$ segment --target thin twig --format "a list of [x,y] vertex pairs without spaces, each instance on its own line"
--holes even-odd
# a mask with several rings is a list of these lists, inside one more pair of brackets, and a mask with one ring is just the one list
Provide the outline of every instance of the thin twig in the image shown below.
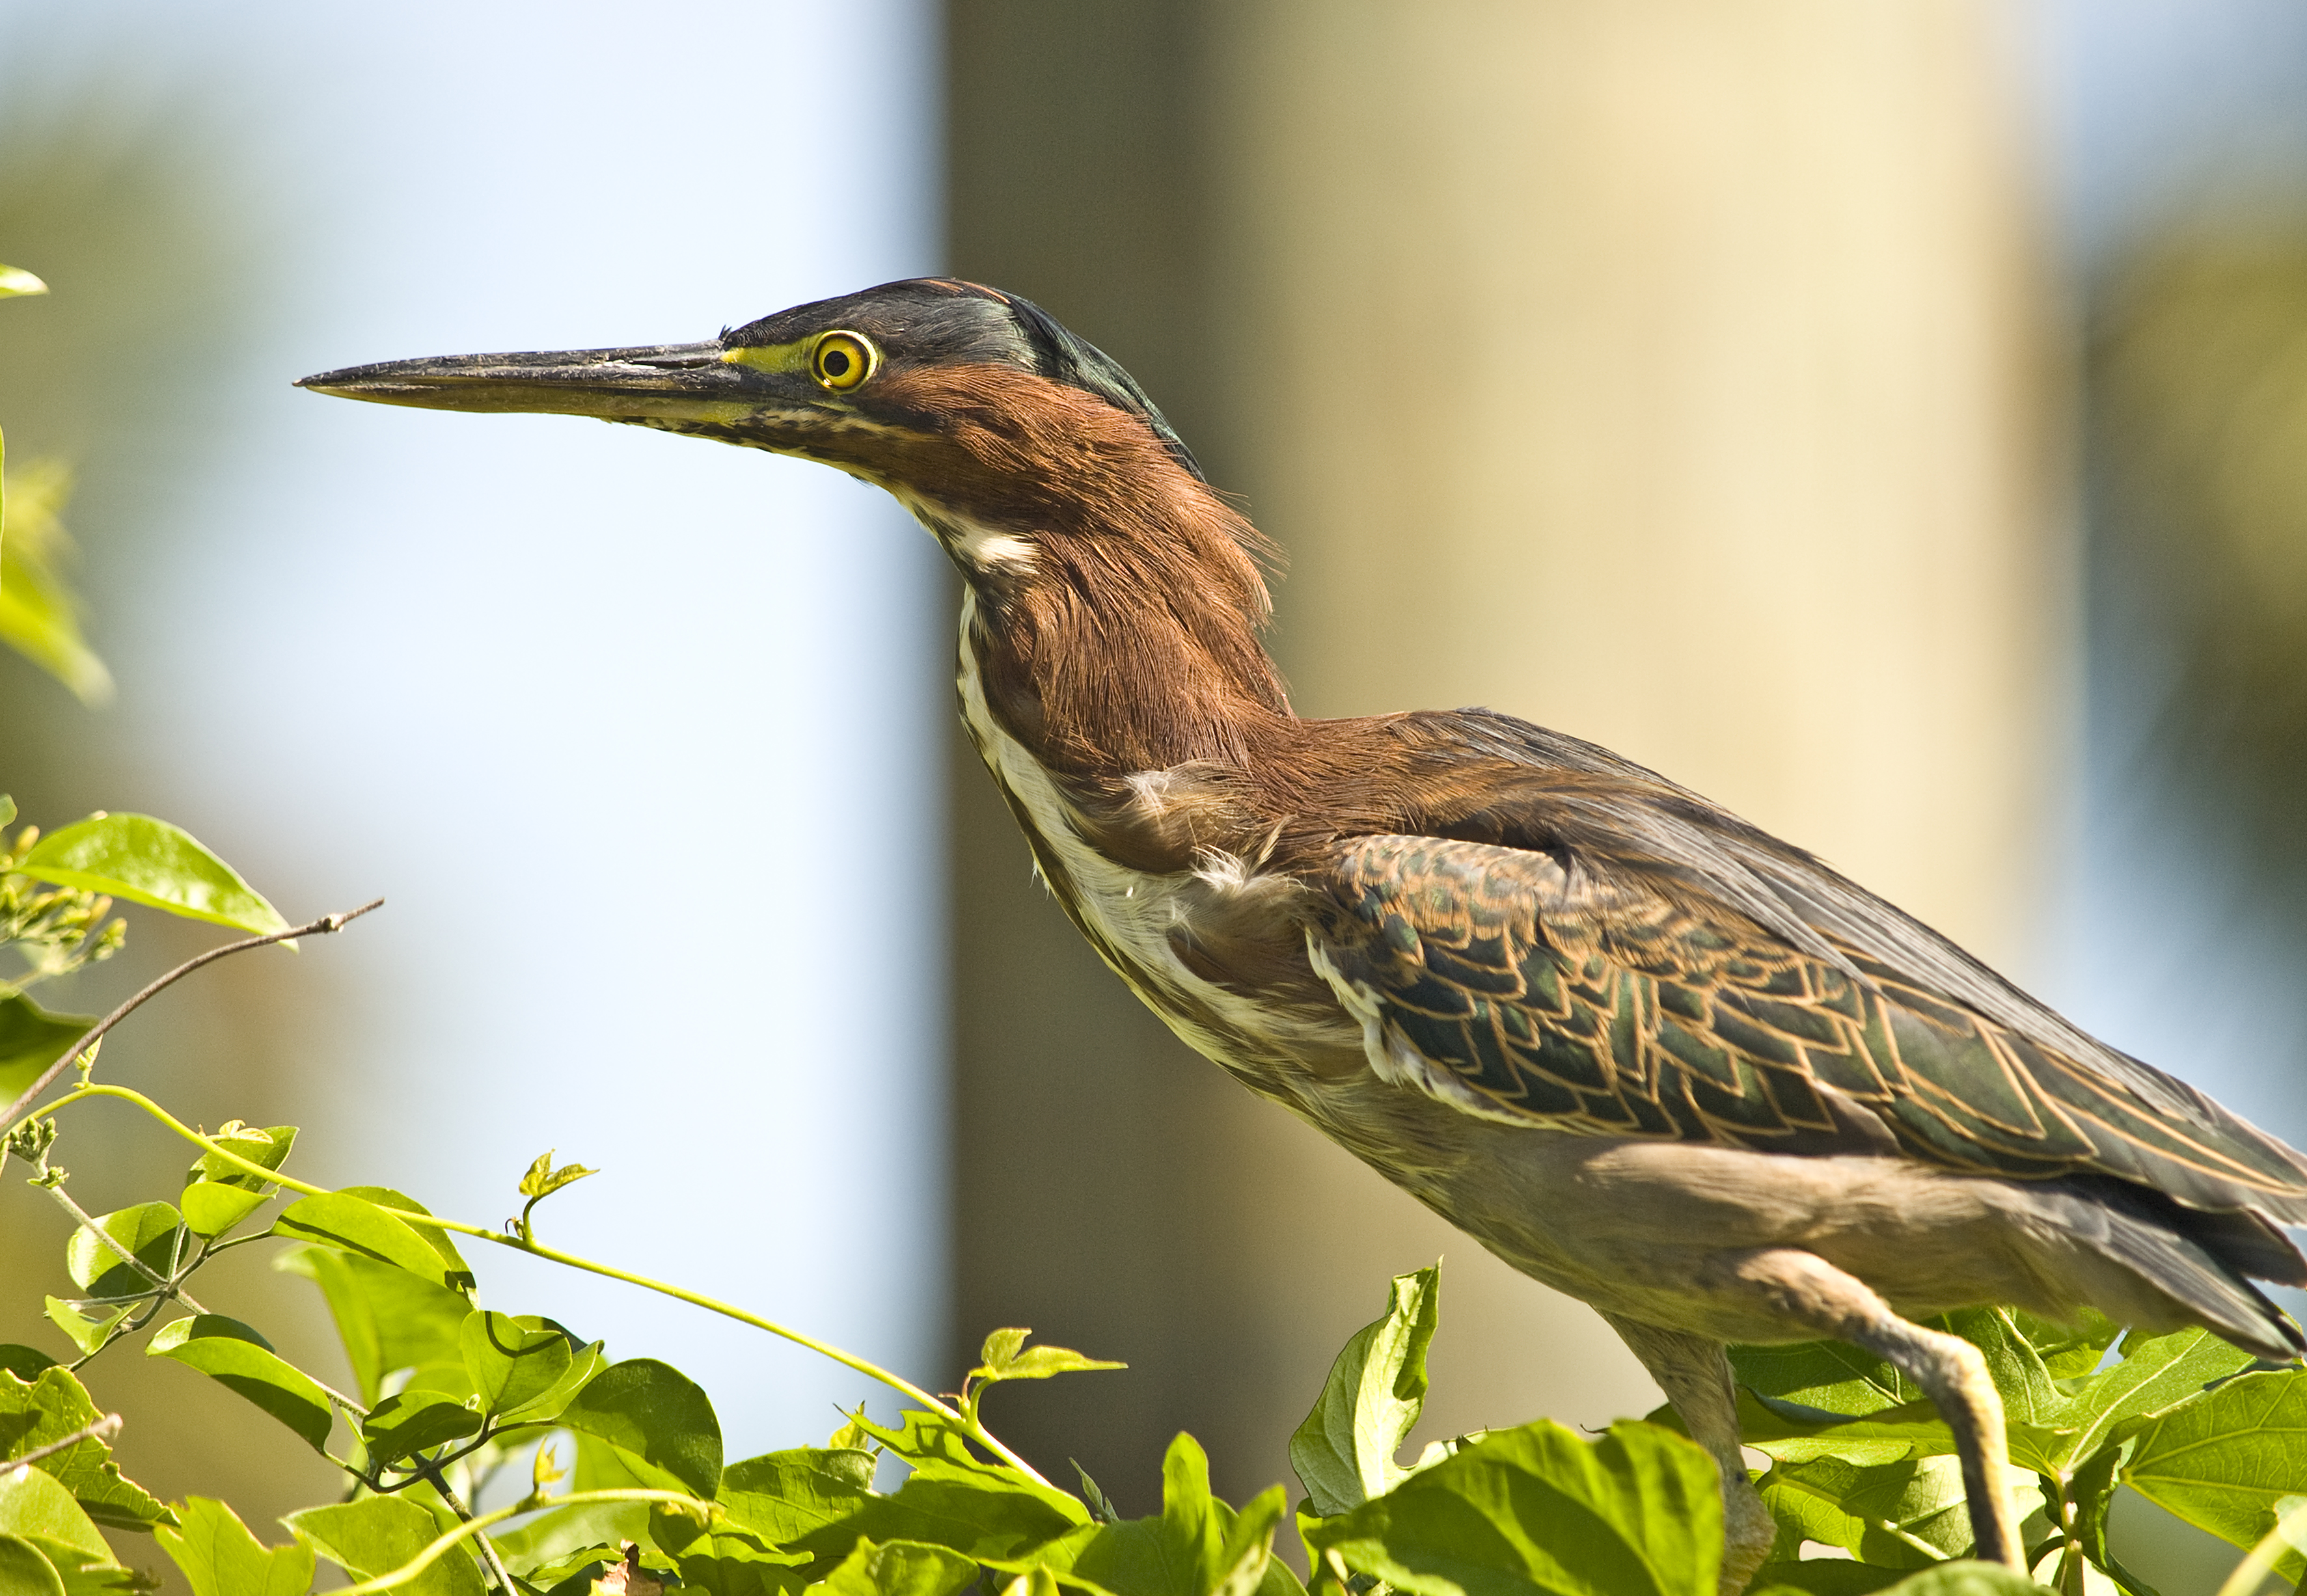
[[341,930],[346,923],[382,905],[385,900],[381,897],[353,910],[329,914],[299,927],[254,937],[210,948],[159,977],[104,1017],[55,1061],[0,1114],[0,1129],[13,1129],[18,1119],[70,1063],[96,1044],[111,1028],[169,985],[209,963],[242,951],[307,935],[330,934]]
[[[1016,1452],[952,1405],[902,1377],[816,1337],[696,1291],[484,1227],[379,1204],[379,1210],[420,1231],[432,1230],[468,1237],[654,1291],[741,1322],[802,1346],[878,1381],[961,1428],[965,1433],[1037,1484],[1048,1487],[1051,1483]],[[330,1190],[253,1163],[184,1123],[145,1094],[124,1086],[90,1083],[80,1086],[51,1106],[58,1110],[94,1098],[110,1098],[130,1103],[222,1164],[280,1187],[311,1196],[336,1195]]]
[[181,1280],[160,1275],[140,1259],[121,1242],[108,1233],[68,1195],[61,1184],[47,1188],[53,1197],[71,1213],[81,1228],[86,1230],[118,1257],[155,1286],[162,1296],[179,1299],[196,1314],[206,1315],[209,1311],[183,1289]]
[[84,1440],[96,1439],[107,1442],[116,1437],[124,1422],[120,1413],[107,1414],[64,1437],[17,1456],[3,1460],[9,1468],[30,1464],[75,1446]]

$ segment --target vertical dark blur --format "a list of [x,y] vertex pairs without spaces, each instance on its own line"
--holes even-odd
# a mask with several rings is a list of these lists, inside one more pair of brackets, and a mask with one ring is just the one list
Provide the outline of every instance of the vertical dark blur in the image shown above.
[[[2145,230],[2122,255],[2097,297],[2088,358],[2097,501],[2093,636],[2096,675],[2105,685],[2097,735],[2123,751],[2110,777],[2146,848],[2191,860],[2215,920],[2244,945],[2257,944],[2276,982],[2220,999],[2278,1011],[2295,1034],[2307,1020],[2307,184],[2298,190],[2227,198]],[[2266,1062],[2297,1091],[2303,1066],[2293,1055]]]
[[[1007,1388],[997,1401],[1005,1434],[1046,1464],[1074,1455],[1131,1512],[1158,1501],[1145,1464],[1176,1428],[1203,1437],[1223,1481],[1246,1437],[1230,1410],[1241,1386],[1273,1377],[1242,1316],[1248,1304],[1223,1288],[1224,1260],[1254,1219],[1231,1211],[1220,1127],[1260,1107],[1187,1051],[1103,968],[1029,874],[1029,855],[1011,818],[957,728],[953,735],[954,989],[956,992],[955,1127],[956,1368],[973,1360],[974,1337],[999,1324],[1031,1325],[1043,1339],[1132,1362],[1130,1372]],[[1193,149],[1199,20],[1194,6],[1067,0],[961,0],[948,9],[949,266],[959,274],[1023,292],[1104,347],[1136,375],[1223,482],[1225,442],[1197,424],[1211,413],[1210,313],[1201,277],[1208,210]]]
[[[1274,642],[1301,710],[1338,715],[1482,701],[1613,744],[1808,844],[1995,958],[2024,957],[2066,683],[2071,578],[2045,455],[2060,399],[2042,356],[2042,282],[1993,9],[1977,4],[1720,6],[1691,0],[1564,0],[1530,5],[954,0],[948,6],[949,269],[1035,298],[1138,375],[1210,470],[1288,550]],[[1180,1428],[1207,1443],[1218,1488],[1237,1499],[1286,1476],[1285,1444],[1340,1343],[1383,1305],[1385,1275],[1446,1257],[1428,1435],[1550,1416],[1591,1425],[1655,1403],[1656,1391],[1591,1312],[1522,1278],[1175,1043],[1095,961],[1031,878],[1016,827],[956,738],[956,1369],[991,1326],[1021,1325],[1133,1369],[1002,1392],[994,1421],[1048,1469],[1076,1456],[1131,1512],[1154,1505],[1160,1446]]]
[[[55,825],[99,808],[155,811],[181,820],[231,855],[231,840],[192,813],[135,751],[140,660],[128,625],[209,451],[227,443],[212,395],[252,306],[264,303],[265,206],[234,181],[213,111],[194,94],[123,93],[43,56],[34,41],[0,68],[0,259],[43,276],[52,294],[8,303],[0,327],[0,416],[11,468],[60,459],[79,485],[64,514],[82,551],[77,582],[90,604],[90,632],[121,681],[116,703],[92,711],[12,653],[0,652],[0,716],[8,762],[0,777],[26,820]],[[281,1102],[317,984],[282,957],[262,954],[226,964],[179,989],[106,1043],[106,1077],[164,1094],[176,1111],[210,1125]],[[109,1351],[83,1373],[99,1403],[130,1415],[117,1450],[124,1472],[165,1498],[195,1489],[229,1497],[253,1524],[330,1493],[338,1477],[322,1461],[285,1451],[272,1420],[211,1381],[129,1346]],[[121,1106],[83,1107],[64,1123],[57,1154],[78,1202],[94,1213],[173,1194],[187,1160],[178,1141]],[[41,1290],[68,1290],[61,1262],[69,1221],[12,1165],[0,1185],[0,1272],[23,1319],[0,1326],[0,1337],[62,1354],[69,1346],[36,1312]],[[36,991],[51,1008],[99,1012],[220,933],[132,908],[128,949],[109,964]],[[291,1355],[336,1366],[302,1283],[270,1275],[245,1252],[219,1264],[215,1296],[249,1304]],[[160,1562],[150,1543],[123,1536],[120,1549],[133,1566]]]

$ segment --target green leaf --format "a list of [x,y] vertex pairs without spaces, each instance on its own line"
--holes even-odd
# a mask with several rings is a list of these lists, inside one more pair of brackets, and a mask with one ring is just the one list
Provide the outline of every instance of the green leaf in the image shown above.
[[1713,1596],[1722,1546],[1720,1496],[1715,1464],[1696,1445],[1658,1426],[1620,1420],[1592,1444],[1544,1420],[1490,1434],[1353,1511],[1300,1529],[1315,1556],[1335,1552],[1347,1567],[1419,1596],[1525,1596],[1533,1589],[1565,1596]]
[[[1860,1468],[1831,1454],[1808,1463],[1776,1467],[1757,1484],[1763,1501],[1783,1529],[1797,1538],[1846,1549],[1861,1561],[1879,1566],[1920,1568],[1943,1559],[1967,1556],[1975,1546],[1958,1459],[1942,1454]],[[2022,1520],[2042,1504],[2041,1489],[2029,1482],[2013,1481],[2014,1509]]]
[[181,829],[148,815],[100,813],[42,837],[15,867],[19,872],[59,885],[103,892],[183,916],[262,934],[287,930],[287,922],[229,866]]
[[7,499],[5,536],[0,538],[0,640],[58,680],[87,705],[99,704],[110,697],[114,687],[108,671],[86,641],[80,626],[81,604],[64,575],[75,548],[59,513],[71,491],[71,472],[57,462],[42,460],[0,478],[0,498]]
[[280,1213],[270,1233],[292,1240],[322,1244],[395,1266],[440,1286],[455,1289],[455,1272],[424,1235],[364,1197],[341,1191],[301,1198]]
[[2130,1450],[2127,1440],[2104,1445],[2072,1472],[2063,1492],[2072,1509],[2072,1534],[2087,1561],[2115,1578],[2130,1596],[2159,1596],[2154,1586],[2138,1577],[2114,1555],[2106,1541],[2108,1518],[2119,1480],[2119,1471]]
[[634,1472],[650,1482],[710,1500],[717,1491],[722,1468],[722,1438],[717,1419],[705,1393],[687,1377],[658,1360],[639,1359],[617,1363],[593,1377],[558,1418],[562,1426],[610,1443],[629,1460],[645,1466]]
[[56,1360],[37,1349],[15,1343],[0,1343],[0,1369],[27,1383],[34,1382],[47,1369],[56,1366]]
[[231,1230],[270,1199],[267,1193],[202,1180],[184,1187],[180,1197],[184,1223],[195,1235],[211,1239]]
[[97,1023],[95,1017],[47,1012],[21,992],[0,997],[0,1105],[13,1102],[76,1041]]
[[101,1316],[92,1317],[81,1313],[71,1304],[53,1296],[46,1296],[44,1300],[46,1317],[70,1338],[83,1354],[92,1354],[103,1345],[107,1337],[127,1316],[133,1305],[120,1308]]
[[1438,1321],[1438,1265],[1393,1278],[1386,1315],[1356,1333],[1335,1360],[1316,1404],[1291,1437],[1289,1454],[1294,1470],[1319,1514],[1341,1514],[1389,1490],[1411,1472],[1395,1462],[1395,1454],[1419,1415],[1428,1384],[1424,1358]]
[[67,1578],[84,1563],[117,1569],[113,1549],[60,1480],[36,1469],[9,1469],[0,1475],[0,1536],[16,1536],[38,1546]]
[[1181,1434],[1173,1440],[1163,1460],[1163,1511],[1156,1517],[1079,1527],[1058,1540],[1012,1558],[978,1560],[1015,1573],[1044,1566],[1065,1582],[1132,1596],[1297,1596],[1302,1589],[1285,1566],[1271,1558],[1271,1542],[1285,1507],[1279,1486],[1261,1495],[1239,1514],[1209,1492],[1206,1457],[1192,1437]]
[[547,1153],[537,1157],[519,1182],[519,1194],[534,1201],[544,1197],[576,1181],[600,1171],[574,1163],[554,1169],[552,1162],[556,1150],[549,1149]]
[[1823,1558],[1767,1562],[1756,1572],[1744,1596],[1867,1596],[1887,1590],[1909,1577],[1906,1569],[1875,1567],[1851,1560]]
[[580,1504],[553,1508],[490,1537],[509,1570],[533,1583],[543,1583],[537,1576],[551,1569],[562,1577],[589,1558],[584,1554],[602,1552],[611,1563],[616,1560],[615,1549],[630,1540],[649,1545],[648,1504],[639,1502]]
[[[408,1564],[441,1533],[435,1518],[420,1506],[399,1497],[371,1497],[355,1502],[303,1509],[282,1520],[301,1540],[359,1580],[373,1578]],[[395,1596],[481,1596],[484,1587],[480,1568],[462,1542],[407,1583],[397,1588]]]
[[[29,1382],[0,1371],[0,1461],[46,1446],[98,1421],[102,1415],[72,1371],[52,1365]],[[91,1436],[64,1451],[43,1457],[33,1465],[61,1482],[95,1522],[106,1527],[140,1532],[176,1521],[167,1507],[119,1473],[107,1443]]]
[[1077,1528],[1082,1519],[1059,1511],[1025,1483],[976,1474],[939,1477],[917,1472],[894,1494],[883,1496],[871,1490],[871,1454],[848,1448],[802,1448],[745,1460],[725,1470],[717,1498],[733,1525],[771,1544],[810,1555],[816,1574],[848,1554],[859,1539],[931,1542],[980,1560],[1019,1557]]
[[1829,1413],[1857,1417],[1921,1400],[1925,1394],[1888,1365],[1855,1347],[1836,1340],[1766,1346],[1734,1344],[1726,1350],[1739,1383],[1763,1395]]
[[[276,1171],[281,1168],[292,1148],[299,1128],[294,1126],[253,1127],[232,1120],[214,1132],[209,1139],[240,1158]],[[272,1183],[249,1173],[212,1153],[203,1152],[186,1171],[187,1181],[206,1181],[262,1191],[273,1189]]]
[[244,1525],[228,1506],[219,1500],[193,1496],[179,1509],[177,1527],[156,1532],[161,1548],[181,1571],[195,1596],[305,1596],[314,1573],[314,1555],[310,1546],[301,1541],[268,1549]]
[[147,1344],[147,1355],[169,1357],[205,1374],[279,1420],[305,1440],[316,1451],[324,1452],[332,1420],[332,1408],[323,1389],[311,1377],[277,1356],[258,1332],[238,1321],[214,1314],[178,1318],[155,1333]]
[[2076,1432],[2062,1464],[2096,1446],[2124,1420],[2172,1406],[2251,1366],[2252,1357],[2206,1331],[2192,1327],[2151,1339],[2133,1334],[2123,1338],[2121,1360],[2082,1386],[2071,1403],[2069,1419]]
[[1996,1564],[1966,1561],[1943,1564],[1888,1588],[1892,1596],[2054,1596],[2048,1590],[2030,1578]]
[[65,1587],[56,1567],[30,1540],[0,1532],[0,1591],[10,1596],[66,1596]]
[[576,1393],[560,1390],[574,1360],[570,1337],[535,1317],[515,1317],[477,1310],[466,1318],[459,1333],[462,1360],[486,1412],[511,1419],[552,1417],[560,1408],[546,1412],[536,1405],[559,1391],[563,1403]]
[[463,1294],[368,1257],[318,1247],[287,1248],[274,1259],[273,1268],[314,1280],[327,1301],[357,1380],[363,1404],[374,1405],[384,1378],[397,1370],[431,1364],[462,1363],[458,1334],[471,1305]]
[[973,1454],[964,1430],[952,1420],[937,1414],[910,1409],[903,1413],[899,1429],[890,1429],[874,1424],[861,1412],[853,1420],[857,1428],[881,1443],[913,1469],[905,1491],[937,1483],[962,1489],[1021,1493],[1033,1497],[1075,1525],[1088,1524],[1091,1516],[1083,1504],[1070,1494],[1043,1484],[1008,1463],[982,1461]]
[[[1742,1441],[1781,1463],[1798,1463],[1830,1455],[1866,1468],[1953,1452],[1952,1434],[1927,1397],[1853,1420],[1741,1388],[1737,1398]],[[1646,1421],[1686,1435],[1683,1423],[1671,1406],[1662,1406],[1646,1417]]]
[[2097,1370],[2106,1351],[2123,1334],[2123,1326],[2088,1308],[2077,1310],[2073,1325],[2044,1319],[2018,1309],[2005,1310],[2016,1329],[2034,1346],[2054,1381],[2063,1382],[2090,1376]]
[[712,1592],[714,1596],[768,1596],[799,1592],[808,1583],[806,1570],[813,1560],[808,1554],[773,1548],[757,1536],[718,1521],[704,1527],[684,1514],[659,1509],[649,1515],[650,1537],[670,1557],[683,1585]]
[[1125,1363],[1091,1359],[1069,1348],[1044,1346],[1021,1351],[1024,1342],[1033,1332],[1024,1328],[1003,1328],[991,1333],[982,1344],[981,1365],[970,1371],[970,1379],[989,1384],[1006,1380],[1046,1378],[1066,1372],[1121,1369],[1128,1367]]
[[[180,1248],[185,1251],[180,1214],[171,1205],[151,1201],[96,1217],[97,1228],[107,1238],[161,1278],[167,1278],[179,1261]],[[93,1298],[124,1298],[153,1291],[152,1282],[121,1257],[120,1252],[82,1225],[76,1227],[66,1243],[66,1266],[71,1278]]]
[[[0,265],[0,297],[42,295],[48,292],[47,285],[31,272],[13,266]],[[5,819],[0,819],[0,824],[6,824]]]
[[483,1415],[461,1402],[433,1391],[412,1390],[382,1398],[359,1424],[360,1436],[373,1464],[391,1465],[419,1452],[477,1434],[483,1426]]
[[[2245,1373],[2142,1420],[2130,1435],[2132,1444],[2123,1481],[2183,1519],[2248,1549],[2275,1525],[2275,1501],[2307,1485],[2307,1370]],[[2294,1553],[2289,1572],[2298,1574]]]
[[878,1546],[867,1540],[860,1544],[820,1584],[810,1587],[833,1596],[952,1596],[975,1581],[978,1571],[974,1563],[939,1546],[893,1540]]
[[[476,1284],[472,1272],[446,1231],[416,1220],[403,1220],[431,1246],[449,1270],[448,1284],[453,1289],[469,1293]],[[388,1209],[430,1218],[430,1209],[404,1193],[387,1187],[357,1185],[342,1188],[338,1195],[354,1197]]]

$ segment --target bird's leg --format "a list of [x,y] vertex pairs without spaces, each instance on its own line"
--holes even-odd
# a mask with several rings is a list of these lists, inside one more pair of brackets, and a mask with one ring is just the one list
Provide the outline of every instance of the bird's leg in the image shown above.
[[2012,1506],[2003,1409],[1981,1352],[1972,1344],[1955,1336],[1925,1329],[1891,1315],[1885,1308],[1879,1318],[1845,1331],[1841,1337],[1884,1360],[1924,1388],[1953,1433],[1979,1559],[2001,1562],[2024,1574],[2027,1570],[2017,1518]]
[[2003,1407],[1981,1353],[1959,1337],[1925,1329],[1901,1318],[1867,1285],[1809,1252],[1780,1248],[1720,1255],[1702,1271],[1702,1283],[1712,1293],[1762,1297],[1777,1317],[1874,1352],[1923,1388],[1952,1431],[1976,1541],[1975,1557],[2027,1572],[2012,1502]]
[[1604,1317],[1658,1382],[1691,1435],[1716,1461],[1720,1475],[1724,1511],[1725,1548],[1719,1584],[1720,1596],[1738,1596],[1767,1558],[1777,1537],[1777,1526],[1749,1479],[1742,1449],[1731,1373],[1720,1342],[1605,1313]]

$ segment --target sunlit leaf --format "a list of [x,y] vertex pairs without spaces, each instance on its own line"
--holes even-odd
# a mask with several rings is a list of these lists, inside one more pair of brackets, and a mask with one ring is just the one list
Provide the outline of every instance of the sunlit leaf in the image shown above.
[[596,1375],[559,1417],[560,1425],[609,1443],[648,1472],[636,1471],[646,1481],[711,1500],[718,1488],[722,1468],[722,1438],[719,1424],[706,1394],[680,1372],[656,1360],[641,1359],[619,1362]]
[[[469,1292],[474,1289],[474,1275],[448,1232],[418,1218],[402,1220],[434,1249],[449,1270],[447,1283],[454,1290]],[[377,1206],[404,1214],[430,1217],[430,1210],[407,1194],[388,1187],[356,1185],[340,1188],[339,1195],[354,1197]]]
[[[440,1534],[434,1517],[415,1503],[398,1497],[371,1497],[355,1502],[308,1508],[287,1515],[283,1521],[300,1540],[358,1580],[378,1577],[408,1564]],[[466,1543],[459,1545],[396,1591],[396,1596],[481,1596],[484,1587],[481,1572]]]
[[272,1235],[325,1245],[395,1266],[443,1287],[452,1286],[452,1268],[424,1235],[364,1197],[341,1191],[301,1198],[281,1212],[271,1228]]
[[[47,1446],[96,1422],[102,1416],[76,1377],[63,1367],[49,1367],[29,1382],[0,1371],[0,1462]],[[67,1449],[42,1457],[33,1465],[59,1480],[96,1523],[106,1527],[135,1531],[175,1522],[169,1509],[141,1488],[124,1478],[111,1460],[111,1449],[104,1440],[90,1436]]]
[[424,1277],[362,1255],[321,1247],[288,1248],[274,1259],[274,1268],[313,1280],[322,1290],[358,1382],[364,1404],[376,1403],[385,1377],[396,1371],[429,1364],[460,1364],[459,1331],[472,1308],[465,1296]]
[[205,1238],[219,1236],[241,1222],[269,1200],[269,1193],[202,1180],[185,1187],[179,1197],[185,1226],[196,1235]]
[[31,272],[13,266],[0,265],[0,297],[42,295],[48,292],[47,285]]
[[46,1296],[44,1300],[45,1316],[73,1342],[84,1354],[91,1354],[103,1345],[107,1337],[127,1316],[133,1304],[95,1315],[85,1314],[73,1305],[53,1296]]
[[[2243,1548],[2253,1545],[2275,1524],[2275,1502],[2307,1485],[2307,1370],[2246,1373],[2142,1421],[2135,1430],[2123,1482],[2182,1518]],[[2295,1552],[2284,1564],[2293,1578],[2299,1574]]]
[[2123,1339],[2121,1360],[2083,1386],[2072,1403],[2075,1436],[2061,1463],[2083,1454],[2124,1420],[2167,1408],[2252,1365],[2252,1357],[2204,1330],[2191,1327],[2150,1339],[2134,1334]]
[[183,830],[165,821],[138,814],[99,814],[43,836],[14,868],[21,873],[56,884],[101,892],[187,917],[260,933],[287,930],[287,922],[230,867]]
[[483,1425],[483,1415],[463,1403],[435,1392],[412,1389],[382,1399],[358,1425],[363,1443],[373,1464],[391,1464],[416,1453],[477,1434]]
[[[648,1505],[637,1502],[582,1503],[551,1509],[491,1537],[510,1570],[545,1589],[588,1562],[614,1562],[615,1549],[630,1540],[648,1544]],[[670,1559],[657,1559],[648,1565],[671,1572]]]
[[872,1455],[851,1448],[800,1448],[745,1460],[725,1470],[717,1499],[733,1525],[754,1534],[765,1542],[810,1554],[818,1573],[846,1555],[859,1540],[927,1541],[981,1560],[1018,1557],[1079,1527],[1082,1518],[1056,1510],[1023,1476],[932,1474],[916,1471],[896,1492],[884,1496],[872,1490]]
[[[112,1241],[162,1279],[167,1278],[182,1250],[187,1250],[177,1210],[167,1203],[150,1202],[98,1216],[97,1227]],[[72,1279],[92,1297],[124,1297],[154,1289],[147,1276],[122,1258],[120,1252],[83,1225],[74,1229],[66,1245],[66,1266]]]
[[63,572],[75,551],[59,515],[71,486],[70,472],[55,461],[39,461],[13,474],[0,472],[0,640],[58,680],[86,704],[100,704],[111,697],[114,684],[107,668],[86,641],[80,626],[81,605]]
[[1394,1487],[1408,1472],[1394,1457],[1421,1412],[1428,1382],[1424,1360],[1439,1317],[1437,1265],[1394,1278],[1385,1316],[1358,1331],[1334,1362],[1319,1400],[1289,1442],[1291,1464],[1318,1514],[1327,1516],[1345,1513]]
[[86,1561],[116,1566],[116,1559],[90,1515],[78,1505],[70,1490],[54,1477],[34,1467],[0,1471],[0,1533],[55,1545]]
[[986,1384],[1018,1379],[1042,1379],[1067,1372],[1122,1369],[1127,1364],[1093,1359],[1072,1349],[1051,1346],[1025,1349],[1024,1343],[1033,1332],[1024,1328],[1002,1328],[991,1333],[982,1344],[981,1364],[971,1371],[971,1379]]
[[10,1596],[66,1596],[65,1587],[55,1566],[30,1540],[0,1532],[0,1591]]
[[1091,1523],[1090,1514],[1073,1495],[1042,1483],[1006,1463],[979,1458],[959,1425],[939,1414],[907,1409],[896,1429],[881,1427],[866,1418],[861,1411],[853,1420],[856,1426],[912,1467],[905,1491],[935,1484],[959,1489],[1023,1493],[1078,1526]]
[[[260,1128],[232,1120],[210,1135],[209,1139],[237,1157],[272,1171],[279,1171],[293,1147],[299,1128],[287,1125]],[[273,1184],[248,1172],[212,1153],[204,1152],[186,1171],[187,1181],[205,1181],[262,1191],[273,1189]]]
[[310,1587],[314,1569],[314,1555],[310,1546],[299,1540],[279,1547],[266,1547],[250,1532],[228,1506],[219,1500],[193,1496],[180,1508],[178,1526],[157,1531],[160,1546],[183,1574],[195,1596],[304,1596]]
[[555,1169],[552,1163],[555,1149],[536,1158],[519,1183],[519,1194],[532,1200],[542,1198],[578,1180],[599,1171],[574,1163]]
[[485,1311],[475,1311],[459,1328],[461,1357],[485,1412],[509,1420],[549,1418],[560,1409],[545,1412],[540,1402],[558,1390],[570,1370],[575,1352],[564,1333],[533,1317],[519,1317]]
[[97,1022],[95,1017],[47,1012],[21,992],[0,996],[0,1107],[13,1102]]
[[317,1451],[324,1451],[332,1421],[332,1409],[325,1393],[314,1380],[279,1357],[259,1334],[243,1323],[219,1315],[202,1315],[178,1319],[157,1331],[147,1344],[147,1355],[167,1357],[198,1369],[281,1421]]
[[1525,1596],[1533,1588],[1566,1596],[1713,1596],[1722,1546],[1721,1499],[1714,1463],[1697,1446],[1659,1427],[1622,1420],[1592,1443],[1548,1420],[1490,1434],[1346,1515],[1326,1519],[1301,1530],[1316,1555],[1335,1552],[1348,1567],[1420,1596]]
[[1205,1454],[1190,1436],[1179,1435],[1171,1443],[1164,1458],[1162,1512],[1145,1519],[1078,1526],[1059,1540],[1012,1558],[979,1558],[990,1566],[1021,1574],[1038,1565],[1057,1574],[1063,1583],[1083,1582],[1098,1590],[1142,1596],[1299,1596],[1303,1590],[1287,1566],[1271,1557],[1271,1542],[1286,1506],[1279,1486],[1261,1495],[1239,1514],[1210,1493]]
[[875,1545],[870,1542],[859,1545],[821,1583],[810,1589],[825,1591],[828,1596],[953,1596],[978,1578],[976,1564],[939,1546],[898,1541]]

